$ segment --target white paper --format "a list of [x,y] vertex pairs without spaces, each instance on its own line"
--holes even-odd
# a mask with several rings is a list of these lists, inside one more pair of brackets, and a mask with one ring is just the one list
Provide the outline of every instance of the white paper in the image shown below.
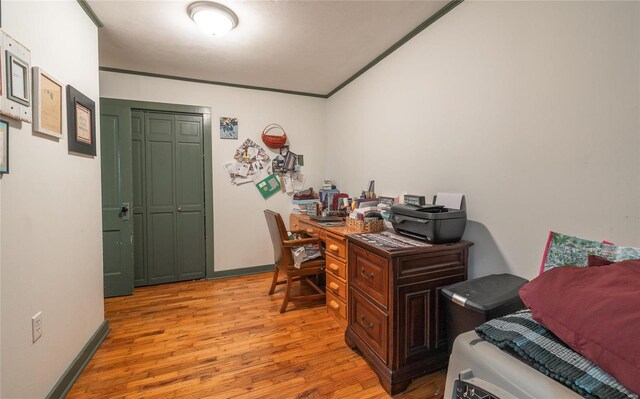
[[246,177],[236,177],[234,181],[235,184],[237,185],[241,185],[249,183],[252,183],[252,181],[250,178]]
[[235,172],[235,167],[233,162],[227,162],[223,164],[223,167],[225,171],[226,176],[228,177],[230,182],[234,182]]
[[292,176],[287,175],[284,179],[284,185],[286,193],[289,194],[293,193],[293,181],[291,177]]
[[242,177],[247,177],[250,168],[250,164],[246,163],[241,163],[238,171],[238,175]]
[[254,184],[258,184],[261,181],[265,179],[269,176],[269,172],[268,174],[265,169],[262,169],[260,172],[253,175],[251,177]]
[[11,69],[12,73],[12,92],[11,94],[17,97],[22,98],[26,98],[25,89],[25,69],[20,65],[14,62]]
[[304,185],[305,179],[303,174],[301,173],[295,173],[293,177],[292,185],[293,189],[295,192],[299,192],[304,190]]
[[256,161],[257,162],[250,163],[249,166],[249,170],[248,175],[251,176],[255,176],[256,174],[260,174],[263,169],[263,165],[260,162]]
[[436,201],[436,205],[442,205],[447,208],[454,209],[461,209],[462,201],[464,197],[464,194],[450,193],[437,193]]

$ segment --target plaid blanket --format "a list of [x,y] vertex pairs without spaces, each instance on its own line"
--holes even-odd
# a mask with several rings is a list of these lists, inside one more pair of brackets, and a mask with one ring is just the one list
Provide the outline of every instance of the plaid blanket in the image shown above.
[[537,370],[568,387],[582,396],[588,398],[633,398],[638,399],[638,395],[634,394],[621,385],[617,380],[590,361],[568,347],[552,333],[534,320],[529,310],[524,310],[516,313],[492,320],[476,328],[476,333],[485,340],[492,343],[502,349],[510,349],[514,351]]

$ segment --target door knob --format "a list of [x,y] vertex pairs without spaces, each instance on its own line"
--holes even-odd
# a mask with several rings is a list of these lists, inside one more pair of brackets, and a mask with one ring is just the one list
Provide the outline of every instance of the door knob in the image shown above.
[[122,221],[126,221],[130,220],[129,211],[131,207],[131,203],[127,202],[126,203],[122,203],[119,216],[120,217]]
[[179,211],[177,212],[182,212],[182,208],[180,207],[179,206],[177,210]]

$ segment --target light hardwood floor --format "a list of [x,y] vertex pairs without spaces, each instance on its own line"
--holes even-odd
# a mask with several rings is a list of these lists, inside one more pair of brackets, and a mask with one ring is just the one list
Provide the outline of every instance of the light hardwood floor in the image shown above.
[[[330,398],[389,398],[364,359],[345,345],[341,328],[326,312],[324,302],[317,301],[305,304],[290,304],[287,313],[278,313],[283,296],[281,285],[273,296],[267,296],[272,273],[219,280],[178,283],[136,289],[134,296],[105,299],[105,311],[112,330],[72,388],[67,398]],[[404,393],[395,398],[441,398],[444,390],[445,371],[418,378]]]

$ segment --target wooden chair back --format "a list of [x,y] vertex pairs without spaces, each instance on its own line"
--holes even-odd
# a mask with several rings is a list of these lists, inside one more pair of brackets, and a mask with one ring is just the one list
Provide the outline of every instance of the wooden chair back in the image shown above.
[[274,251],[274,262],[276,266],[288,268],[293,266],[293,260],[291,250],[283,246],[283,241],[284,241],[289,239],[285,225],[281,216],[279,213],[268,210],[264,210],[265,215],[271,238]]

